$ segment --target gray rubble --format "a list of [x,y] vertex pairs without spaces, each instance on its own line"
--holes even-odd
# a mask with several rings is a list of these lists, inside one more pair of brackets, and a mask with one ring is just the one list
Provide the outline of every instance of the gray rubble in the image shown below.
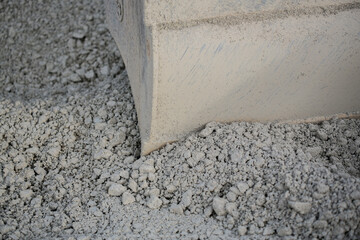
[[239,122],[228,124],[210,123],[199,132],[190,134],[178,142],[169,144],[145,157],[140,157],[140,139],[135,108],[126,72],[120,53],[105,26],[103,3],[99,1],[15,1],[1,2],[0,55],[0,225],[0,239],[247,239],[360,239],[360,119],[334,119],[316,124],[245,123]]

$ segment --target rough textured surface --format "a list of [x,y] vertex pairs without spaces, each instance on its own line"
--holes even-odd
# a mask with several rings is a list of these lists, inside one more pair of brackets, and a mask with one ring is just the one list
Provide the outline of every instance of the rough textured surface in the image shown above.
[[[150,25],[156,23],[171,28],[175,25],[180,26],[180,25],[185,26],[192,23],[206,22],[210,22],[216,18],[223,17],[229,20],[234,16],[241,14],[250,14],[258,12],[263,12],[272,13],[272,17],[279,17],[279,13],[285,17],[294,16],[298,16],[299,11],[305,14],[313,14],[316,8],[318,13],[323,13],[335,8],[341,9],[348,8],[351,4],[353,8],[360,1],[356,0],[307,0],[303,1],[293,0],[228,0],[224,1],[214,0],[185,0],[178,2],[170,0],[159,0],[157,1],[146,1],[145,8],[146,15],[145,22]],[[260,16],[265,14],[258,14],[258,20],[264,19]]]
[[210,123],[202,131],[190,135],[176,143],[170,144],[146,157],[140,157],[140,140],[136,114],[126,72],[121,66],[122,60],[113,40],[105,27],[101,1],[61,1],[57,3],[44,1],[7,1],[0,4],[0,47],[0,64],[2,73],[0,77],[0,239],[242,239],[284,238],[295,239],[360,239],[360,119],[335,119],[317,124],[278,124],[238,123],[226,124]]
[[304,1],[292,0],[195,0],[123,1],[124,17],[119,19],[117,0],[108,0],[107,5],[107,15],[110,29],[126,63],[137,109],[143,155],[165,144],[176,140],[212,121],[228,122],[236,120],[264,122],[278,120],[295,120],[360,111],[360,71],[359,67],[360,59],[360,0],[308,0]]

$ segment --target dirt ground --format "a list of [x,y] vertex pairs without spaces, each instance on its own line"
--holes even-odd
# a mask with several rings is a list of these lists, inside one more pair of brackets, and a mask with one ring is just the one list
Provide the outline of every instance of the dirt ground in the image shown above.
[[100,0],[60,1],[31,1],[9,0],[0,2],[0,234],[0,239],[238,239],[360,239],[360,119],[335,119],[317,124],[269,124],[237,122],[229,124],[209,123],[202,131],[192,134],[176,143],[169,144],[145,157],[140,157],[140,140],[136,114],[125,67],[118,50],[106,27],[103,4]]

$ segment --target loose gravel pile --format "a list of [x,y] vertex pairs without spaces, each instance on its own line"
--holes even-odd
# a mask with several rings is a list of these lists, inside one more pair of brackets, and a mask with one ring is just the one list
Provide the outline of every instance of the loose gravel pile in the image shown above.
[[200,132],[191,134],[177,143],[169,144],[145,157],[140,157],[140,139],[135,108],[121,56],[104,23],[103,3],[99,1],[27,1],[13,0],[0,2],[0,211],[0,239],[197,239],[360,239],[360,119],[335,119],[317,124],[241,123],[224,124],[210,123]]

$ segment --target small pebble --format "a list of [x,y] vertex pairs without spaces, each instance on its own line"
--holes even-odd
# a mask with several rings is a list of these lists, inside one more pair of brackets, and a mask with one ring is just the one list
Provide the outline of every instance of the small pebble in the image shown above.
[[135,202],[135,197],[130,193],[126,191],[126,193],[125,191],[122,195],[122,201],[123,205],[127,205],[132,203]]
[[110,72],[109,67],[110,66],[103,66],[100,71],[103,76],[108,76],[109,74],[109,70]]
[[291,208],[293,208],[293,209],[301,214],[305,214],[310,212],[312,206],[311,203],[307,202],[303,202],[289,201],[288,203]]
[[248,183],[244,182],[240,182],[236,185],[241,194],[244,194],[249,188],[249,187]]
[[108,192],[108,194],[111,196],[119,196],[123,194],[126,190],[126,187],[122,186],[124,185],[118,184],[113,184],[109,187]]
[[247,232],[247,227],[245,226],[239,226],[238,229],[238,233],[240,236],[244,236]]
[[288,236],[292,234],[292,229],[289,227],[281,227],[277,229],[277,232],[278,236],[283,237]]
[[162,200],[160,198],[156,197],[150,197],[150,198],[147,203],[147,206],[151,209],[156,209],[160,208],[160,207],[162,204]]
[[27,200],[31,198],[34,193],[33,191],[29,189],[30,190],[24,190],[20,191],[20,197],[25,200]]
[[226,210],[225,208],[227,201],[224,199],[219,197],[215,197],[213,200],[213,202],[212,206],[215,212],[218,216],[224,216],[226,214]]

